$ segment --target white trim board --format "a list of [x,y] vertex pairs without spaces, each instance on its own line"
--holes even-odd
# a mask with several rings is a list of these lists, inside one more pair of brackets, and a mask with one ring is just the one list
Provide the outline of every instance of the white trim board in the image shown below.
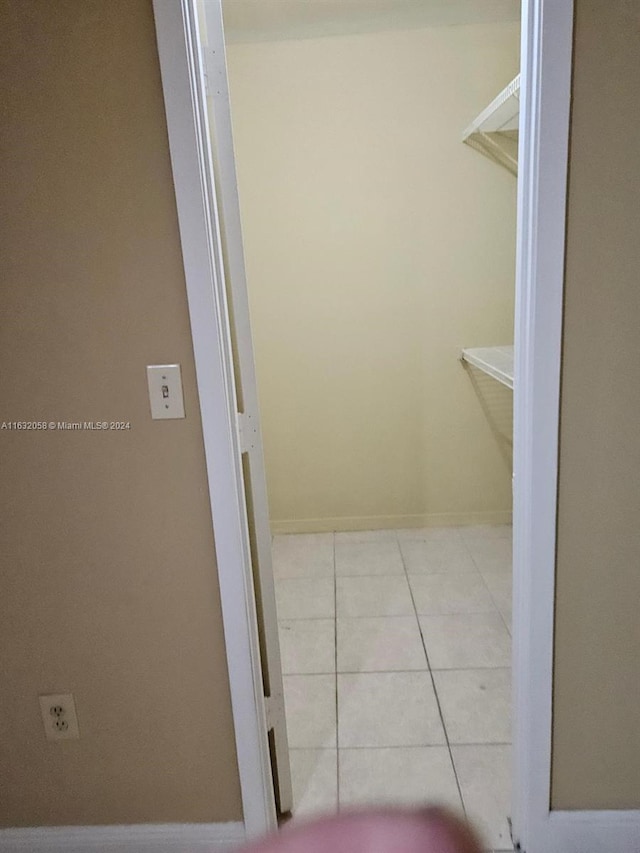
[[272,562],[267,486],[261,430],[261,421],[254,358],[244,254],[239,195],[236,172],[229,88],[227,73],[222,0],[196,0],[204,13],[198,20],[204,21],[202,46],[207,85],[208,128],[211,140],[213,174],[216,183],[221,237],[224,247],[227,292],[232,311],[230,321],[238,402],[242,411],[237,417],[245,472],[244,488],[248,498],[247,505],[253,562],[253,575],[259,599],[257,609],[260,615],[259,633],[265,691],[268,695],[268,717],[271,730],[272,766],[279,810],[286,813],[293,808],[293,797],[276,602],[275,583]]
[[276,827],[274,791],[270,762],[246,508],[236,416],[237,411],[221,243],[208,130],[205,87],[195,0],[153,0],[153,5],[166,115],[195,361],[219,583],[245,829],[248,836],[260,835]]
[[[562,317],[564,276],[566,198],[571,84],[573,0],[524,0],[522,11],[521,71],[516,288],[514,409],[513,712],[513,766],[512,819],[514,838],[527,853],[568,853],[561,822],[552,821],[550,807],[553,664],[553,628]],[[599,839],[580,853],[613,848]]]
[[551,811],[546,822],[538,824],[534,841],[524,849],[526,853],[538,853],[543,850],[547,853],[623,853],[640,853],[640,811],[593,810],[591,811]]
[[92,851],[104,851],[108,853],[206,853],[223,853],[239,846],[245,839],[244,825],[240,822],[206,824],[163,824],[22,828],[0,830],[0,852],[5,853],[23,853],[27,851],[53,853],[88,853]]

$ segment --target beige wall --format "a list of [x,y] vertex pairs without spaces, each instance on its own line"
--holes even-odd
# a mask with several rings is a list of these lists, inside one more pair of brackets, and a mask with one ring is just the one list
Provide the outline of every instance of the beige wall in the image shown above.
[[[199,412],[151,4],[148,0],[5,0],[0,5],[2,44],[2,312],[0,346],[0,420],[123,420],[132,423],[127,432],[0,432],[2,479],[0,489],[1,547],[0,642],[1,649],[0,822],[2,826],[240,820],[241,808]],[[145,364],[170,361],[182,363],[187,418],[180,421],[152,422],[148,410]],[[37,694],[54,690],[75,693],[82,739],[55,744],[44,741]]]
[[640,431],[640,383],[637,378],[640,352],[640,239],[640,191],[637,129],[640,125],[639,3],[577,0],[570,167],[566,291],[562,384],[552,800],[554,809],[640,809],[640,617]]
[[467,373],[459,362],[460,348],[512,342],[516,183],[512,175],[460,143],[462,129],[518,71],[518,27],[517,23],[451,27],[230,46],[229,59],[233,116],[272,522],[276,530],[297,530],[508,520],[511,506],[511,394],[491,380]]

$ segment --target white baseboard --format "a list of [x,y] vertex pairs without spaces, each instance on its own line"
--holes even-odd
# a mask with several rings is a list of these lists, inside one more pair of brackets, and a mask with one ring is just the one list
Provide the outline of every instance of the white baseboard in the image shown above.
[[538,825],[531,826],[531,837],[523,845],[523,853],[604,853],[640,853],[640,810],[592,810],[588,811],[553,811]]
[[240,822],[205,824],[161,824],[20,828],[0,830],[0,849],[1,853],[68,853],[88,853],[102,851],[106,853],[225,853],[240,845],[245,839],[244,825]]
[[510,524],[512,519],[511,510],[499,511],[447,513],[436,513],[409,515],[372,516],[354,517],[337,517],[271,520],[272,534],[308,533],[320,532],[415,528],[425,527]]

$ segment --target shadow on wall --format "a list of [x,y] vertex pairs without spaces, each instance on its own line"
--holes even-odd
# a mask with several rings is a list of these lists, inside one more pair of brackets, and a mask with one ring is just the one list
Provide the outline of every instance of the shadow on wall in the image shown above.
[[465,368],[502,457],[510,471],[512,467],[513,441],[513,392],[474,366],[463,362]]

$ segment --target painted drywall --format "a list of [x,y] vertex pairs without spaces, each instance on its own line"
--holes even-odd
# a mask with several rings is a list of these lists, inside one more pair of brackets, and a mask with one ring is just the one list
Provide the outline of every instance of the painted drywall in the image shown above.
[[552,805],[559,809],[640,809],[640,621],[637,614],[640,600],[640,458],[638,357],[640,353],[640,290],[638,286],[640,201],[637,128],[640,122],[639,4],[577,0],[570,160],[560,446],[553,747]]
[[363,34],[356,36],[231,45],[228,50],[234,131],[272,523],[274,530],[311,530],[508,520],[511,506],[511,392],[459,362],[461,347],[504,344],[513,341],[513,319],[516,180],[507,171],[461,143],[463,127],[518,73],[519,28],[516,22]]
[[324,0],[312,2],[306,0],[254,0],[223,0],[226,38],[231,42],[248,42],[317,37],[379,31],[402,30],[440,25],[502,21],[518,21],[520,17],[520,0],[450,0],[439,0],[360,0],[356,3],[342,0]]
[[[241,805],[199,410],[151,0],[5,0],[0,6],[2,42],[2,164],[1,199],[2,317],[0,327],[0,422],[130,422],[123,431],[1,430],[2,478],[0,489],[0,640],[1,654],[0,824],[6,826],[241,820]],[[182,364],[186,419],[151,421],[144,365],[170,361]],[[72,691],[76,698],[81,740],[58,743],[45,741],[37,694]]]

